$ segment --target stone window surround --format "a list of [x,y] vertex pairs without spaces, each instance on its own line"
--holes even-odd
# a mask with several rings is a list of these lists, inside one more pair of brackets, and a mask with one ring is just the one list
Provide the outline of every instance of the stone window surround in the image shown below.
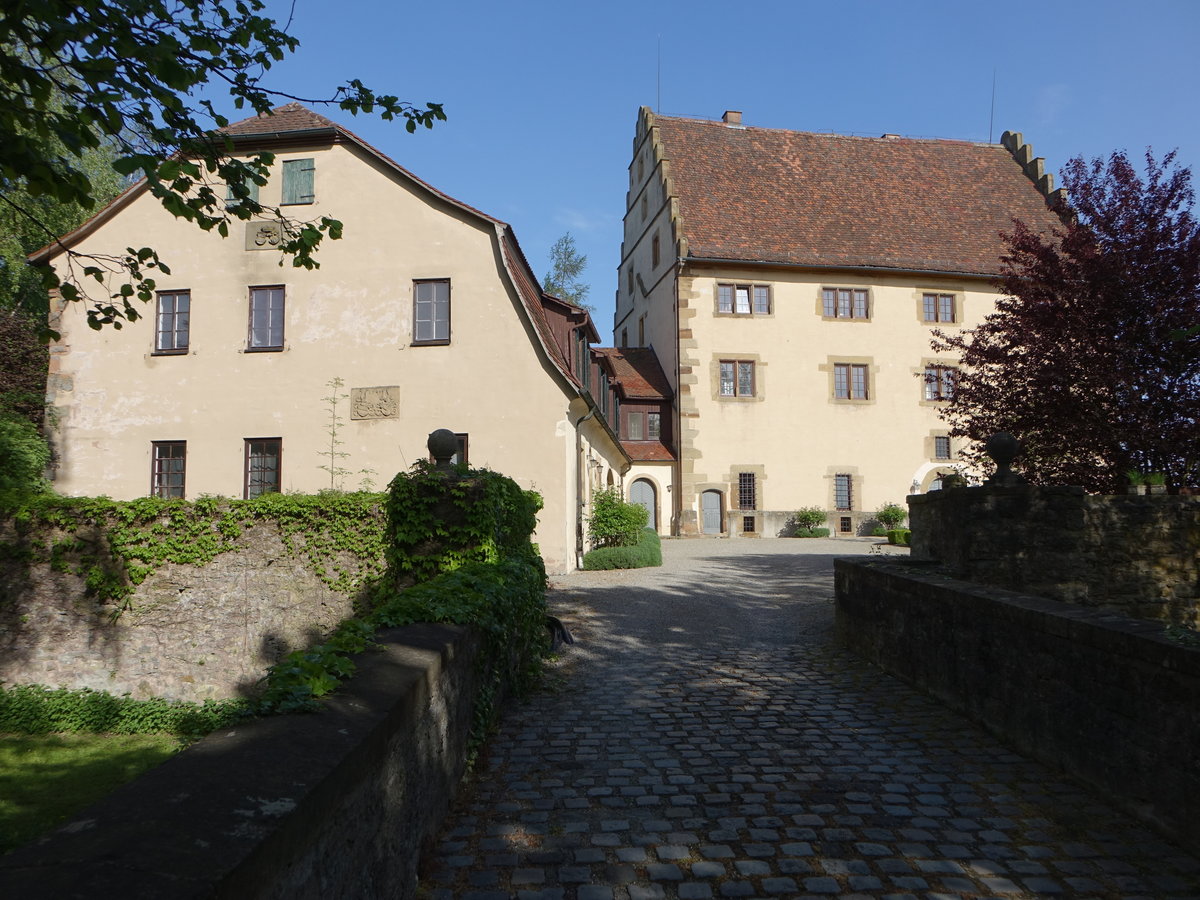
[[941,358],[923,358],[920,367],[912,370],[919,387],[918,403],[922,406],[937,409],[945,408],[948,399],[926,399],[926,384],[925,380],[927,368],[946,368],[958,371],[960,361]]
[[[960,290],[938,289],[920,289],[913,292],[913,297],[916,319],[922,325],[929,328],[949,327],[956,328],[963,326],[964,314],[964,292]],[[953,297],[954,311],[954,322],[925,320],[924,311],[924,297],[931,294],[940,295],[949,295]]]
[[[875,309],[875,298],[870,285],[862,284],[830,284],[826,283],[817,287],[816,292],[814,310],[816,315],[824,321],[835,322],[862,323],[869,323],[873,321]],[[865,291],[867,295],[867,317],[853,317],[831,316],[825,315],[824,306],[824,294],[825,290],[834,290]]]
[[[739,403],[760,402],[765,399],[765,384],[764,371],[767,364],[763,362],[758,354],[750,353],[721,353],[711,355],[710,371],[711,396],[713,400],[724,403]],[[724,363],[743,363],[748,362],[753,365],[753,396],[720,394],[720,364]],[[735,367],[735,391],[737,376]]]
[[[834,466],[827,467],[825,478],[827,482],[827,506],[829,518],[834,526],[832,530],[837,531],[836,524],[839,517],[850,516],[854,522],[852,533],[856,533],[866,515],[861,508],[861,501],[863,494],[864,479],[858,466]],[[851,510],[838,509],[836,501],[836,479],[837,475],[849,475],[851,479]]]
[[[953,439],[950,436],[948,429],[939,429],[931,431],[924,441],[925,456],[928,461],[935,463],[948,463],[953,461],[955,457],[955,448]],[[936,452],[937,438],[944,438],[950,442],[950,457],[937,457]]]
[[[828,382],[827,391],[828,402],[832,404],[855,406],[876,404],[878,395],[877,380],[879,366],[875,364],[873,357],[845,356],[837,356],[828,356],[826,363],[819,365],[818,370],[826,373]],[[840,364],[851,365],[866,365],[868,377],[867,384],[867,398],[863,399],[837,398],[835,390],[835,366]]]
[[[768,283],[745,281],[720,280],[713,283],[713,315],[717,318],[760,319],[771,318],[775,317],[775,299],[772,285]],[[740,287],[749,288],[749,305],[750,311],[746,313],[740,313],[736,311],[736,290]],[[721,312],[720,307],[720,291],[722,287],[730,287],[734,289],[733,308],[728,312]],[[755,312],[754,307],[754,292],[756,288],[765,288],[767,292],[767,303],[768,309],[767,313]]]

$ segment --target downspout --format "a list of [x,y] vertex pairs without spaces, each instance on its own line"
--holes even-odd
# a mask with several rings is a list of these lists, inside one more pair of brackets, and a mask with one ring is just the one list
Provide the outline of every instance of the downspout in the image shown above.
[[677,458],[674,464],[674,488],[672,492],[672,521],[671,534],[677,537],[681,535],[682,500],[682,462],[683,454],[681,402],[680,398],[681,360],[681,350],[678,285],[680,272],[685,262],[685,257],[677,257],[673,275],[672,301],[676,335],[676,375],[673,402],[675,409],[676,428],[674,434],[674,440],[677,450]]
[[596,414],[597,410],[593,405],[590,411],[573,423],[575,438],[576,494],[576,561],[577,569],[583,569],[583,511],[584,507],[583,486],[582,441],[579,427],[582,423]]

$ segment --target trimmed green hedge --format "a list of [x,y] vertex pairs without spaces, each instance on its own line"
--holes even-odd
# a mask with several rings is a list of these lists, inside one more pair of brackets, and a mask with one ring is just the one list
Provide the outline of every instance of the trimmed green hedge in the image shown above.
[[651,528],[647,527],[642,530],[638,544],[631,546],[604,547],[585,553],[583,561],[583,570],[625,569],[658,566],[662,565],[661,544],[658,534]]
[[908,546],[911,534],[911,530],[906,528],[900,528],[886,531],[889,544],[904,546]]
[[88,690],[53,689],[38,685],[17,685],[0,690],[0,732],[31,734],[66,733],[104,733],[127,734],[167,733],[192,737],[199,736],[233,723],[252,713],[244,700],[208,700],[201,704],[160,699],[135,700],[127,695],[118,697],[103,691]]
[[796,528],[791,536],[801,538],[827,538],[830,534],[830,529],[826,527],[818,528]]

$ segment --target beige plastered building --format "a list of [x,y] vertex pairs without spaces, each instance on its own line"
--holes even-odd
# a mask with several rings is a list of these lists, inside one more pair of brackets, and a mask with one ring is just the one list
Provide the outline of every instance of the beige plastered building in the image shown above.
[[[544,498],[536,537],[550,572],[574,569],[583,541],[591,490],[622,481],[631,463],[584,384],[592,367],[587,346],[599,339],[586,311],[543,294],[509,226],[432,188],[336,123],[293,103],[266,117],[246,120],[228,128],[238,153],[267,149],[277,154],[270,179],[258,199],[302,221],[328,215],[344,222],[344,239],[323,244],[313,271],[282,264],[272,221],[234,222],[227,240],[173,217],[138,183],[82,227],[32,257],[66,273],[64,249],[98,255],[151,245],[170,266],[143,318],[120,329],[90,330],[82,303],[58,304],[51,317],[62,338],[53,346],[48,395],[56,490],[68,495],[247,497],[265,491],[314,492],[331,487],[330,468],[348,470],[332,486],[352,490],[372,482],[376,490],[426,454],[427,435],[440,427],[456,432],[465,461],[509,475]],[[338,445],[330,451],[331,397],[337,397]]]
[[[673,461],[650,472],[635,467],[626,481],[629,492],[650,493],[642,482],[654,478],[662,533],[773,536],[785,533],[788,517],[801,506],[822,508],[835,535],[863,534],[878,506],[939,487],[941,477],[958,469],[959,446],[938,414],[953,386],[955,359],[931,352],[932,332],[970,329],[991,312],[999,296],[991,284],[1000,267],[1001,237],[1016,217],[1045,232],[1059,223],[1049,204],[1058,197],[1051,178],[1019,134],[1005,133],[1001,144],[907,139],[895,135],[867,138],[746,127],[736,111],[718,121],[665,117],[643,108],[638,117],[630,167],[614,331],[616,346],[652,350],[666,376]],[[624,439],[629,426],[620,415],[613,422]]]

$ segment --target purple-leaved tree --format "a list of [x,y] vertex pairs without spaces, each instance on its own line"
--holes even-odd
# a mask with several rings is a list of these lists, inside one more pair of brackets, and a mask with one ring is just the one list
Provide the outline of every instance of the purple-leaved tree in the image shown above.
[[1128,471],[1161,472],[1173,487],[1200,485],[1200,247],[1200,226],[1192,212],[1194,201],[1190,169],[1176,165],[1173,152],[1158,160],[1147,150],[1144,178],[1121,151],[1106,160],[1075,158],[1061,172],[1070,207],[1063,207],[1064,225],[1051,236],[1036,233],[1018,220],[1008,235],[999,286],[1005,297],[979,327],[957,334],[935,333],[934,350],[959,352],[963,361],[953,397],[942,414],[954,434],[977,443],[965,456],[978,462],[983,439],[998,431],[1010,431],[1023,443],[1018,465],[1032,483],[1076,484],[1098,493],[1114,491]]

